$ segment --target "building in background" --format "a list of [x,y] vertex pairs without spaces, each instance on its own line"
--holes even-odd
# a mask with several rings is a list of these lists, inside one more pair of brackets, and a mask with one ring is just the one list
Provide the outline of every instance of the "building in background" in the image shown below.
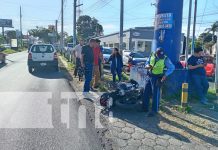
[[[134,27],[136,28],[131,28],[127,30],[124,31],[124,35],[123,39],[124,45],[123,44],[124,49],[135,51],[141,51],[150,53],[154,34],[154,27]],[[119,32],[115,33],[98,37],[101,41],[101,44],[105,47],[119,47]]]
[[[150,54],[152,47],[152,43],[154,35],[154,27],[134,27],[136,28],[131,28],[127,30],[124,31],[124,35],[123,39],[124,45],[123,44],[124,49],[134,51],[139,51],[143,52],[148,55]],[[101,41],[102,46],[107,47],[119,47],[119,32],[115,32],[117,33],[114,33],[98,37]],[[183,35],[182,33],[182,42],[181,53],[182,55],[183,47],[184,33]]]

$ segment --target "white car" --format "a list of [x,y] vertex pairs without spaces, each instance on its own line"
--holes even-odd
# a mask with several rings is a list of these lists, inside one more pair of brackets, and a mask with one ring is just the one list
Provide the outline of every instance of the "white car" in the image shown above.
[[57,53],[54,47],[50,44],[35,44],[31,46],[28,56],[28,69],[30,73],[32,73],[34,68],[34,72],[36,68],[49,67],[56,69],[54,70],[57,71],[59,70],[58,65],[58,58]]
[[109,59],[113,51],[112,48],[107,47],[103,47],[103,50],[102,50],[104,62],[104,67],[106,67],[110,66],[110,62],[108,62]]
[[72,53],[74,46],[73,45],[75,44],[71,43],[68,43],[66,48],[65,46],[65,48],[66,50],[64,54],[65,58],[67,58],[68,61],[72,61]]
[[130,50],[123,50],[123,63],[126,67],[128,65],[129,57],[129,56],[131,52]]

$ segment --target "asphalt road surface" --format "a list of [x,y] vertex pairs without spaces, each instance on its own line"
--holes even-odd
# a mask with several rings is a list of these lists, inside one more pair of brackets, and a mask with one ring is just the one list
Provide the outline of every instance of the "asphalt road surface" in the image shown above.
[[69,99],[61,100],[62,92],[73,92],[67,81],[63,72],[58,72],[42,70],[32,74],[29,73],[27,67],[27,52],[22,52],[7,56],[7,65],[0,68],[0,150],[43,150],[47,149],[48,150],[95,150],[102,149],[95,128],[91,126],[88,118],[82,121],[86,123],[86,128],[79,128],[78,113],[79,106],[76,100]]

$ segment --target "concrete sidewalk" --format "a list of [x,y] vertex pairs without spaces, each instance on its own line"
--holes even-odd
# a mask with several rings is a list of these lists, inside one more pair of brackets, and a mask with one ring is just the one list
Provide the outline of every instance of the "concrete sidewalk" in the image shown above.
[[[104,138],[103,142],[110,145],[114,149],[137,150],[137,149],[146,150],[190,150],[218,150],[218,112],[195,105],[195,107],[191,113],[187,114],[183,114],[178,112],[174,110],[170,103],[165,103],[161,110],[159,116],[152,118],[147,118],[145,113],[133,110],[124,110],[117,108],[110,110],[113,114],[113,118],[109,117],[109,112],[97,107],[101,112],[101,122],[104,126],[103,132],[101,133]],[[95,120],[95,115],[96,104],[91,101],[86,100],[82,100],[81,103],[87,107],[88,109],[91,120]],[[69,82],[76,91],[82,91],[83,83],[76,78]],[[106,149],[111,149],[106,145]],[[95,97],[98,94],[94,93]],[[62,63],[66,65],[65,61]],[[69,74],[73,74],[70,71]]]

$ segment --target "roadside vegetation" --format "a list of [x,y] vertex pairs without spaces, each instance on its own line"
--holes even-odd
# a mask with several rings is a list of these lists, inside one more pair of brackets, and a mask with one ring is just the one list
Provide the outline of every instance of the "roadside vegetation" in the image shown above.
[[1,51],[6,54],[11,54],[19,52],[12,49],[4,49],[6,50]]
[[28,48],[21,47],[23,48],[19,48],[18,50],[8,49],[3,50],[2,52],[6,54],[11,54],[23,51],[24,51]]

